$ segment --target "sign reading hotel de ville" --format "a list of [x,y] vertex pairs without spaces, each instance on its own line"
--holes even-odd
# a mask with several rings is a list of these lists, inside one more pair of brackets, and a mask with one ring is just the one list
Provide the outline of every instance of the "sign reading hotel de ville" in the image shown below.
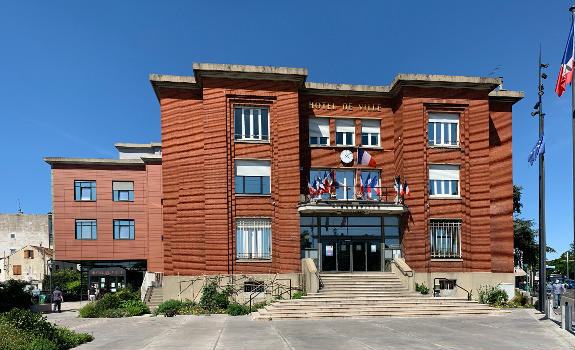
[[381,104],[362,104],[344,103],[341,105],[336,105],[335,103],[325,102],[309,101],[309,108],[315,110],[332,110],[355,111],[380,112],[382,112],[381,108]]

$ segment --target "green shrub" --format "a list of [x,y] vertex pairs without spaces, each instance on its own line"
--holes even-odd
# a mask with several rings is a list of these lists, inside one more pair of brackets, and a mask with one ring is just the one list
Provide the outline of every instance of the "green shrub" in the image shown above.
[[163,314],[168,310],[174,310],[179,311],[182,307],[182,302],[178,300],[172,299],[165,301],[161,304],[158,307],[156,311],[159,314]]
[[106,310],[101,310],[98,314],[99,319],[100,318],[121,318],[127,316],[127,312],[121,309],[104,309]]
[[79,317],[82,318],[97,318],[98,316],[98,311],[96,307],[96,302],[91,302],[79,309]]
[[479,300],[478,298],[479,303],[488,304],[494,306],[500,306],[505,304],[508,298],[507,293],[503,290],[499,288],[499,285],[495,286],[483,285],[478,290]]
[[4,282],[0,283],[0,312],[6,312],[10,310],[14,307],[24,309],[28,309],[32,305],[31,294],[23,290],[28,283],[24,281],[13,280],[9,280]]
[[226,313],[232,316],[236,316],[249,314],[251,312],[250,307],[236,302],[231,302],[228,306],[226,310]]
[[140,293],[139,289],[138,291],[127,288],[122,288],[124,289],[121,289],[117,292],[115,294],[119,299],[124,301],[133,300],[141,300]]
[[[75,270],[61,270],[52,274],[52,289],[59,285],[64,295],[64,300],[70,301],[75,300],[79,300],[80,291],[82,290],[81,276],[79,271]],[[48,289],[50,285],[50,275],[46,274],[43,280],[44,289]]]
[[127,316],[131,317],[132,316],[137,316],[145,314],[150,313],[150,311],[147,305],[139,300],[125,300],[121,302],[121,309],[125,311]]
[[53,350],[63,350],[78,346],[83,343],[93,340],[93,336],[86,334],[79,334],[63,328],[59,328],[48,322],[45,317],[38,313],[33,313],[28,310],[14,309],[6,313],[0,314],[0,349],[22,350],[26,349]]
[[117,295],[115,294],[109,293],[104,295],[101,299],[96,302],[96,308],[99,310],[116,309],[120,307],[121,301]]
[[302,299],[302,297],[307,295],[306,292],[300,291],[299,291],[294,294],[293,293],[292,299]]
[[205,310],[211,312],[220,312],[228,308],[229,302],[229,297],[232,291],[228,288],[220,292],[217,289],[217,283],[214,281],[210,281],[203,287],[202,292],[202,296],[200,299],[199,305]]
[[429,294],[429,288],[424,284],[426,283],[418,284],[420,283],[415,283],[415,290],[420,293],[425,295]]

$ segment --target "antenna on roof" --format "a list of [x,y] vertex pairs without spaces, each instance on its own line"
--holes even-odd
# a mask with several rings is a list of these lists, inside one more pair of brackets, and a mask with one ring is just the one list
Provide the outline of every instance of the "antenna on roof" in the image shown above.
[[493,77],[495,73],[503,68],[501,65],[497,65],[496,67],[492,69],[492,70],[488,75],[488,77]]
[[18,214],[23,214],[22,208],[21,205],[20,199],[17,199],[18,203]]

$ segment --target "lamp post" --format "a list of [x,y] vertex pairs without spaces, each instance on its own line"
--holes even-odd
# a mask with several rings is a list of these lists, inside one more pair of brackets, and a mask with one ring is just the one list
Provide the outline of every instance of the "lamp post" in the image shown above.
[[51,258],[48,262],[49,272],[50,272],[49,276],[50,290],[50,298],[52,295],[52,291],[53,293],[52,286],[52,277],[53,265],[53,261]]

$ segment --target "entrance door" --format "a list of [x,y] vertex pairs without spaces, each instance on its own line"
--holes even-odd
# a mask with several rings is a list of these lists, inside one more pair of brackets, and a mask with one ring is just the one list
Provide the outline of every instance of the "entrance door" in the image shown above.
[[338,271],[350,271],[351,267],[350,262],[351,262],[350,255],[351,246],[349,241],[339,241],[337,244],[338,249],[337,250],[337,255]]
[[381,271],[382,254],[381,249],[381,241],[371,241],[367,243],[367,271]]
[[352,242],[353,256],[353,271],[366,271],[366,242]]

